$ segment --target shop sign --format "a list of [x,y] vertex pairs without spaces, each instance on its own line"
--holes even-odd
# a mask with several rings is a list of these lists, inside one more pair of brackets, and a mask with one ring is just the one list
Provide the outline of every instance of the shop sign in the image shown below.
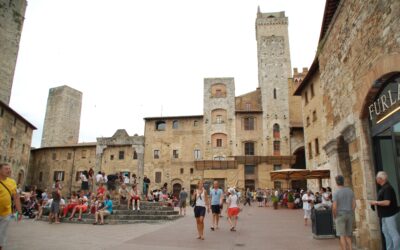
[[400,83],[398,83],[397,88],[397,92],[394,92],[392,88],[387,91],[382,93],[381,94],[369,107],[369,115],[371,122],[375,117],[376,123],[379,123],[387,118],[396,112],[400,109]]

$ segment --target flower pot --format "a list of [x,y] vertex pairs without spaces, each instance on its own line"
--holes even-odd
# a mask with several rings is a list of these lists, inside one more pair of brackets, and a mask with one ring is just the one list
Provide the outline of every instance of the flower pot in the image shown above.
[[289,209],[294,209],[294,202],[288,202],[287,205]]

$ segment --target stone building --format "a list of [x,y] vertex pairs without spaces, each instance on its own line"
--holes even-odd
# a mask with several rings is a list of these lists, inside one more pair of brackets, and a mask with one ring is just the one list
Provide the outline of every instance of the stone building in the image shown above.
[[12,87],[19,46],[24,19],[25,12],[27,4],[27,0],[0,0],[0,71],[0,101],[8,105],[10,101]]
[[121,173],[130,175],[134,173],[138,175],[142,175],[139,171],[143,170],[143,148],[144,138],[141,136],[129,136],[125,130],[117,130],[115,134],[111,137],[105,137],[97,138],[97,142],[72,144],[60,146],[54,146],[38,148],[31,151],[30,171],[31,180],[31,184],[37,185],[39,189],[50,188],[56,180],[60,180],[63,186],[63,193],[66,195],[72,191],[80,189],[81,182],[79,177],[82,171],[87,171],[91,168],[96,172],[101,171],[107,174]]
[[[357,201],[355,236],[357,246],[361,249],[380,249],[382,240],[378,216],[370,207],[368,200],[376,200],[377,188],[374,175],[381,170],[388,172],[390,182],[393,186],[399,199],[399,141],[398,137],[400,124],[399,100],[400,68],[400,2],[395,0],[381,1],[364,1],[360,0],[350,1],[327,0],[320,35],[318,51],[307,75],[295,93],[302,96],[303,102],[304,120],[316,109],[317,121],[315,128],[305,129],[306,143],[314,143],[317,136],[323,154],[321,160],[311,161],[310,167],[329,167],[332,177],[338,174],[344,174],[347,184],[353,188]],[[314,100],[309,99],[314,86]],[[308,150],[307,154],[315,155],[315,151]]]
[[82,93],[66,85],[49,89],[47,105],[42,137],[41,147],[61,146],[68,145],[73,145],[78,143],[79,139],[80,120],[82,100]]
[[28,172],[29,164],[31,140],[32,140],[32,132],[37,128],[2,101],[0,102],[0,162],[9,163],[12,168],[12,177],[16,180],[17,184],[24,186]]
[[[292,167],[305,168],[302,120],[300,113],[300,98],[289,95],[297,86],[291,74],[288,32],[288,20],[284,12],[270,13],[262,13],[258,10],[256,21],[256,34],[258,57],[259,87],[255,91],[239,96],[235,96],[235,84],[233,78],[204,78],[203,115],[195,116],[155,117],[145,118],[145,172],[156,186],[160,186],[165,183],[170,184],[175,193],[183,186],[188,189],[193,189],[199,179],[204,179],[208,185],[213,180],[219,181],[222,187],[233,186],[240,188],[281,188],[286,187],[286,181],[283,185],[280,181],[272,182],[269,173],[273,170]],[[290,186],[297,187],[303,186],[304,182],[292,182]]]

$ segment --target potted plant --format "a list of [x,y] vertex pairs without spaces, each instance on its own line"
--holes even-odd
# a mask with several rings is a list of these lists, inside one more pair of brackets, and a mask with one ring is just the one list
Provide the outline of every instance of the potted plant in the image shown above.
[[294,198],[292,193],[289,193],[288,196],[288,200],[287,205],[289,209],[294,209]]
[[273,208],[275,209],[278,209],[278,203],[279,201],[278,197],[274,196],[273,197],[272,195],[271,200],[273,204]]

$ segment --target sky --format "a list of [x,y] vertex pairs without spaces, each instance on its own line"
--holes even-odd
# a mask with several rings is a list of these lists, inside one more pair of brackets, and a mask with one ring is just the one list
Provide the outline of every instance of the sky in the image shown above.
[[117,129],[126,129],[130,135],[144,133],[144,117],[163,116],[198,115],[203,114],[203,79],[209,77],[234,77],[237,96],[254,90],[258,87],[257,54],[255,35],[255,21],[258,5],[265,12],[284,11],[289,18],[289,38],[292,68],[310,67],[316,52],[325,2],[324,0],[201,0],[148,0],[144,1],[124,0],[28,0],[13,86],[10,106],[39,128],[34,132],[32,146],[40,147],[41,137],[49,88],[66,85],[83,92],[83,98],[80,129],[80,142],[93,142],[98,137],[111,137]]

